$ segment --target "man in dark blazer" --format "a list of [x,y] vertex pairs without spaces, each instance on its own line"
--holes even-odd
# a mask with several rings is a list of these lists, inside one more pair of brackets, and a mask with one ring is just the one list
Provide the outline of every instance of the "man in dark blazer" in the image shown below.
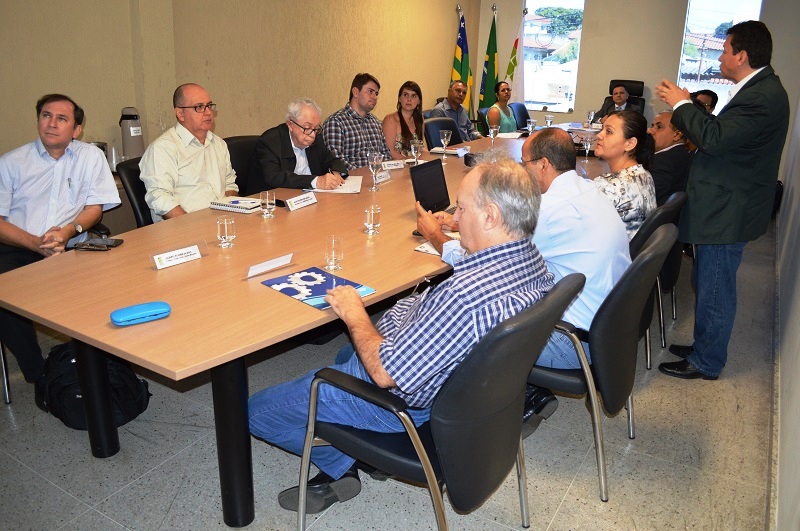
[[655,116],[652,126],[648,129],[648,133],[655,139],[655,154],[651,163],[650,173],[654,181],[657,205],[661,206],[673,193],[685,190],[688,170],[691,156],[682,133],[671,123],[672,111],[662,111]]
[[611,100],[605,100],[600,110],[596,112],[593,121],[602,123],[603,119],[612,112],[619,110],[634,110],[642,114],[642,109],[639,108],[638,105],[628,102],[629,94],[625,86],[621,84],[619,84],[612,87]]
[[286,122],[263,132],[256,145],[247,190],[244,195],[249,195],[273,188],[307,188],[334,189],[342,184],[347,174],[346,164],[334,155],[324,144],[321,133],[321,110],[313,100],[306,98],[301,98],[289,104]]
[[682,210],[679,241],[696,244],[695,264],[696,310],[693,346],[672,345],[669,350],[683,359],[677,362],[663,363],[658,367],[663,373],[680,378],[717,379],[727,359],[727,349],[736,313],[736,274],[745,244],[765,233],[770,221],[780,160],[788,128],[789,104],[785,90],[769,64],[772,50],[771,36],[766,26],[760,21],[748,21],[734,25],[728,30],[722,53],[719,58],[721,74],[736,83],[730,93],[731,99],[715,117],[690,104],[689,92],[664,79],[656,89],[657,97],[674,108],[672,123],[698,146],[690,167],[687,187],[688,201]]

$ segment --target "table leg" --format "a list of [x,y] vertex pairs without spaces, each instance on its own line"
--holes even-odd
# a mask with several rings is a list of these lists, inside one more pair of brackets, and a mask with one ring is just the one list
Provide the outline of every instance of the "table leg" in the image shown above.
[[240,358],[211,369],[212,385],[220,481],[224,520],[227,525],[233,527],[245,527],[254,520],[254,498],[252,454],[248,417],[248,395],[247,372],[244,358]]
[[116,454],[120,448],[117,428],[114,419],[106,357],[104,352],[90,345],[76,340],[76,357],[78,376],[86,414],[88,435],[93,456],[100,458],[110,457]]

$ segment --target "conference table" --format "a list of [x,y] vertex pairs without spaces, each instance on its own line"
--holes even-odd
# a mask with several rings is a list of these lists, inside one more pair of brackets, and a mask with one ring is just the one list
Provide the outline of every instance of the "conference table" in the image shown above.
[[[237,234],[232,249],[217,246],[216,217],[229,212],[206,209],[119,235],[126,243],[107,252],[68,252],[0,275],[0,305],[75,339],[78,371],[86,408],[90,448],[95,457],[109,457],[119,451],[119,438],[113,420],[105,353],[109,353],[176,381],[210,370],[224,522],[231,527],[247,526],[254,518],[252,453],[247,411],[248,388],[245,356],[337,319],[332,309],[321,311],[261,284],[263,280],[323,265],[323,239],[333,233],[344,239],[345,255],[338,275],[376,289],[363,302],[368,306],[417,286],[420,282],[450,270],[437,256],[413,250],[425,240],[412,235],[416,219],[409,169],[391,170],[392,180],[381,184],[379,192],[367,192],[371,180],[365,169],[352,172],[365,176],[360,194],[316,193],[318,203],[294,211],[278,208],[272,220],[253,214],[234,213]],[[165,301],[173,308],[168,318],[122,328],[110,322],[112,310],[149,301]],[[198,244],[206,250],[202,258],[163,269],[154,268],[153,255]],[[448,156],[444,168],[452,203],[455,199],[459,184],[469,169],[458,156]],[[246,280],[245,273],[250,266],[291,253],[290,265]],[[364,208],[372,203],[382,206],[380,234],[369,236],[363,232]],[[522,139],[496,139],[496,144],[520,161]],[[473,153],[489,149],[488,138],[469,143]],[[299,194],[299,190],[277,189],[276,196],[283,200]],[[425,153],[422,160],[441,156]]]

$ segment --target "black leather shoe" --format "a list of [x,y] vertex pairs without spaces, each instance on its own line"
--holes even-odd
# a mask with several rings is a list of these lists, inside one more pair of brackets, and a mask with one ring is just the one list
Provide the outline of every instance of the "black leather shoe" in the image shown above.
[[373,480],[384,481],[393,478],[392,475],[384,471],[374,467],[364,462],[356,460],[355,466],[358,470],[362,471],[370,476]]
[[717,380],[719,376],[709,376],[704,374],[699,371],[685,359],[677,362],[661,363],[659,366],[659,370],[663,373],[677,378],[688,379],[694,379],[701,378],[705,380]]
[[526,398],[523,416],[523,422],[527,422],[531,417],[535,415],[545,419],[549,418],[558,406],[558,400],[550,390],[528,385],[526,392]]
[[[360,493],[361,485],[355,465],[337,480],[322,472],[308,481],[306,512],[312,514],[321,512],[337,502],[343,502],[353,498]],[[299,485],[280,492],[277,498],[281,507],[288,510],[297,512],[299,504]]]
[[693,353],[693,345],[681,345],[673,344],[669,346],[669,351],[673,354],[679,357],[684,359]]
[[39,377],[34,383],[35,398],[35,402],[38,408],[46,413],[50,411],[46,403],[45,393],[44,386],[44,377]]

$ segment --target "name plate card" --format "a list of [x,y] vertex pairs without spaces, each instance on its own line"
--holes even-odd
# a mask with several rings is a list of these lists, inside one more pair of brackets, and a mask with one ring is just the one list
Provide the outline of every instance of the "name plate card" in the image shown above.
[[391,176],[389,172],[385,170],[380,172],[376,173],[375,178],[375,182],[378,184],[382,183],[391,179]]
[[257,264],[253,265],[246,269],[244,279],[248,279],[252,277],[260,275],[264,273],[290,264],[293,254],[291,253],[286,255]]
[[298,209],[304,207],[314,204],[318,202],[316,197],[313,192],[308,192],[286,200],[286,204],[290,212]]
[[392,161],[387,161],[382,163],[382,169],[385,170],[403,169],[405,165],[405,160],[394,160]]
[[152,257],[156,267],[158,270],[195,260],[201,258],[202,255],[199,244],[195,244],[190,246],[170,251],[163,253],[157,254]]

